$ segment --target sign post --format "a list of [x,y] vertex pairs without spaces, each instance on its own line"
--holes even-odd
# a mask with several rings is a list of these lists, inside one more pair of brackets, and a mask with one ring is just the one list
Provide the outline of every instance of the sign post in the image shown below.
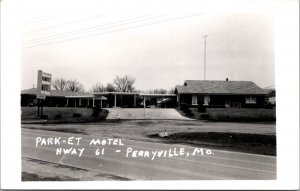
[[[51,83],[51,79],[52,75],[48,73],[43,72],[42,70],[38,70],[37,83],[37,91],[38,109],[38,116],[41,117],[42,117],[43,113],[43,103],[46,98],[47,95],[50,95]],[[41,110],[41,114],[40,113]],[[41,109],[40,108],[41,106]]]

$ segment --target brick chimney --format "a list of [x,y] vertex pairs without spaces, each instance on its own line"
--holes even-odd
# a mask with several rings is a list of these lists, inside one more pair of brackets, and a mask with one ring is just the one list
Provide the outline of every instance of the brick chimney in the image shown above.
[[226,81],[228,81],[228,78],[226,78]]

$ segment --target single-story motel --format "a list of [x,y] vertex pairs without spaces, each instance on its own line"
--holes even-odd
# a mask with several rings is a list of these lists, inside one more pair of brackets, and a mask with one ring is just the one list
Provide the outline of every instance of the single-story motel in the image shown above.
[[[88,93],[51,90],[49,94],[44,101],[44,106],[53,107],[99,107],[103,108],[110,107],[133,108],[138,107],[152,107],[171,108],[178,107],[182,104],[186,104],[190,107],[195,107],[202,105],[205,107],[241,108],[260,108],[265,106],[268,98],[268,92],[261,88],[251,81],[229,81],[227,79],[224,81],[198,80],[186,80],[183,85],[177,85],[175,88],[174,94],[146,94],[135,92],[100,92]],[[21,91],[21,106],[35,106],[36,102],[37,88],[32,88]]]

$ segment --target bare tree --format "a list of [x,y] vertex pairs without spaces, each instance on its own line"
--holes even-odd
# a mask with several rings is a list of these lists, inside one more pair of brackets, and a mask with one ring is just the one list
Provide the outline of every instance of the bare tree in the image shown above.
[[116,90],[120,92],[132,92],[134,90],[134,86],[133,85],[135,81],[135,80],[136,79],[131,76],[126,75],[123,77],[116,76],[114,80],[113,81],[116,87]]
[[108,83],[106,86],[106,91],[109,92],[115,92],[116,90],[116,88],[112,85],[114,84]]
[[65,91],[67,87],[67,80],[66,80],[63,78],[57,78],[53,80],[51,84],[54,89],[61,91]]
[[146,91],[147,93],[152,94],[166,94],[167,92],[167,90],[162,88],[160,89],[154,89]]
[[91,90],[91,92],[106,92],[106,87],[102,84],[97,82],[96,85],[93,86]]
[[175,90],[175,88],[171,88],[168,92],[168,94],[174,94]]
[[84,89],[82,84],[75,80],[68,80],[66,84],[66,91],[79,92],[84,92]]

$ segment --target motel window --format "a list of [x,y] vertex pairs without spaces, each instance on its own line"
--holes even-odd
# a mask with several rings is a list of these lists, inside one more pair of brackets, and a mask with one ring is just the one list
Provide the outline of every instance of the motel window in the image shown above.
[[50,86],[48,85],[42,85],[42,91],[50,91]]
[[241,108],[241,103],[240,102],[236,102],[226,101],[225,103],[225,107],[228,108]]
[[198,96],[194,95],[192,97],[192,105],[197,105],[197,97]]
[[210,101],[210,96],[204,96],[204,105],[209,105]]
[[252,96],[247,96],[246,99],[246,104],[256,104],[256,97]]
[[50,78],[43,76],[42,77],[43,82],[44,81],[51,82],[51,78]]

